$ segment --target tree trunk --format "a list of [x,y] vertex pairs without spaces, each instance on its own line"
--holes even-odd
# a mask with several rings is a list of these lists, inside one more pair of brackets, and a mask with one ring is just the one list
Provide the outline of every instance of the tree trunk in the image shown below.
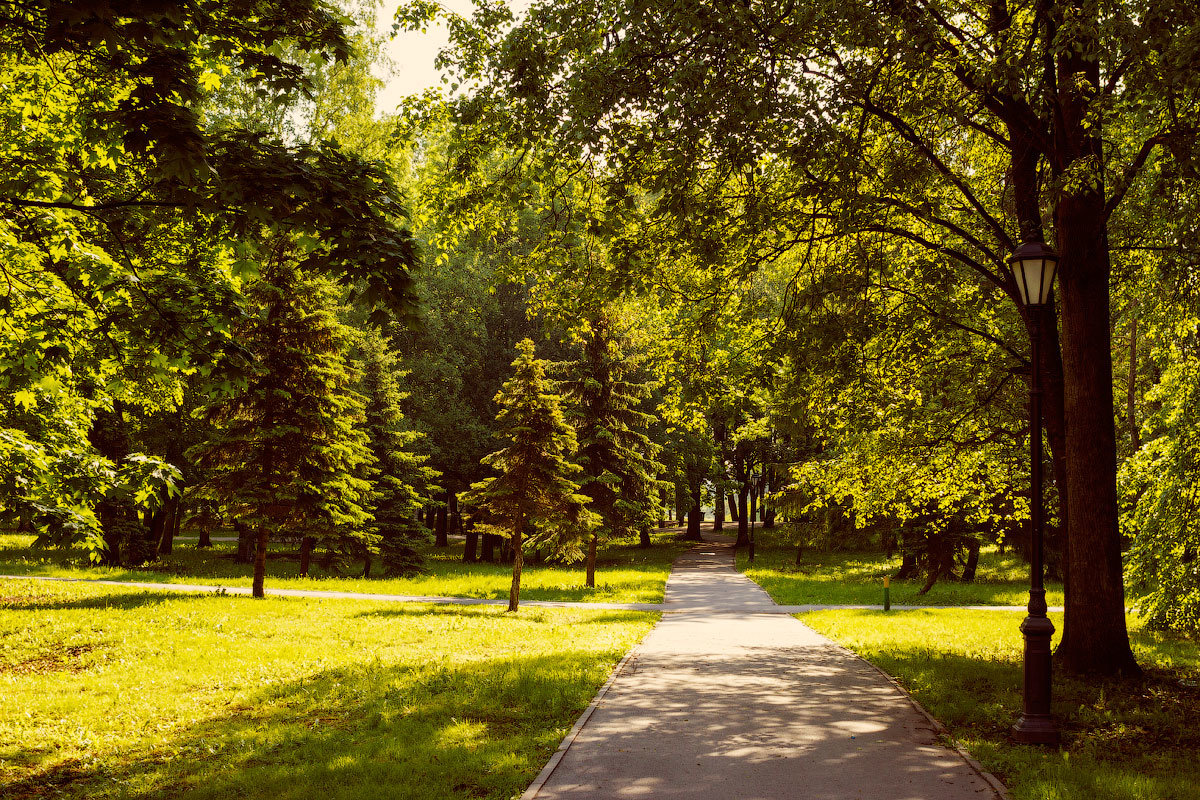
[[315,538],[310,536],[304,536],[301,541],[300,548],[300,559],[299,568],[301,577],[308,577],[310,566],[312,553],[315,543]]
[[702,514],[701,480],[697,476],[690,485],[691,497],[691,507],[688,512],[685,539],[692,541],[703,541],[701,532]]
[[[1066,609],[1063,636],[1056,654],[1069,671],[1103,674],[1140,674],[1130,647],[1126,628],[1116,489],[1116,459],[1111,356],[1109,292],[1110,266],[1102,175],[1089,175],[1088,180],[1060,194],[1054,211],[1058,241],[1062,320],[1062,347],[1066,436],[1068,534],[1067,538]],[[1099,124],[1088,120],[1088,99],[1081,94],[1081,85],[1099,86],[1098,62],[1073,49],[1067,49],[1058,57],[1058,97],[1054,144],[1056,177],[1087,162],[1104,163]]]
[[370,551],[368,550],[364,555],[364,566],[362,574],[362,579],[368,579],[370,576],[373,564],[373,559]]
[[235,563],[244,564],[249,564],[253,562],[253,555],[255,538],[250,528],[246,523],[239,521],[234,521],[234,527],[238,534],[237,551],[235,558]]
[[447,522],[447,515],[452,495],[451,491],[447,490],[442,494],[442,505],[437,509],[434,529],[435,537],[435,546],[441,548],[448,547]]
[[513,529],[511,540],[511,544],[513,552],[513,574],[508,607],[509,613],[518,611],[521,573],[523,562],[522,555],[523,533],[524,522],[522,522]]
[[725,502],[722,494],[719,490],[715,492],[714,523],[713,528],[714,532],[722,532],[725,515]]
[[595,588],[595,572],[597,545],[598,534],[594,531],[589,537],[588,550],[586,562],[586,571],[585,586],[588,588]]
[[652,542],[649,528],[643,525],[639,530],[639,548],[648,548],[652,547]]
[[981,546],[979,539],[971,539],[968,543],[968,556],[961,578],[961,582],[973,582],[976,576]]
[[466,563],[474,563],[478,561],[479,534],[472,525],[465,530],[465,542],[463,560]]
[[172,497],[165,502],[162,526],[157,543],[157,551],[159,555],[171,554],[173,550],[173,540],[178,531],[180,514],[180,500],[176,497]]
[[896,580],[902,580],[910,578],[917,573],[917,568],[916,557],[914,553],[905,553],[902,557],[902,563],[900,568],[897,573],[892,577]]
[[733,493],[729,493],[728,498],[728,509],[730,518],[735,522],[741,523],[742,516],[739,512],[737,504],[737,499]]
[[748,487],[744,483],[739,487],[737,501],[737,510],[738,532],[734,547],[739,548],[749,545],[749,518],[747,505],[749,493]]
[[252,596],[256,598],[265,598],[264,583],[269,531],[265,524],[260,524],[257,533],[254,561],[252,589]]
[[488,563],[494,563],[496,559],[495,552],[495,545],[496,535],[486,533],[482,535],[482,548],[481,561]]
[[209,528],[206,526],[200,529],[199,534],[199,540],[197,546],[198,549],[212,548],[211,532]]

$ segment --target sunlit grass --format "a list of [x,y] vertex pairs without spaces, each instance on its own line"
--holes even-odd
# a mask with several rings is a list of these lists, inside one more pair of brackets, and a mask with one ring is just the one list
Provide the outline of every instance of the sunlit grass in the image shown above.
[[531,781],[617,661],[652,625],[656,615],[625,612],[527,608],[513,615],[496,608],[389,604],[355,600],[306,600],[170,594],[91,584],[2,581],[0,589],[0,797],[10,800],[41,798],[353,798],[512,798]]
[[[882,604],[883,600],[883,577],[896,574],[901,564],[900,555],[890,558],[880,552],[868,552],[807,550],[797,566],[794,546],[776,542],[770,534],[759,533],[754,564],[750,564],[745,548],[738,552],[737,565],[748,577],[760,584],[777,603],[788,605]],[[942,579],[924,596],[918,594],[925,582],[922,578],[891,582],[891,603],[898,605],[1025,605],[1028,599],[1029,567],[1014,553],[1001,554],[992,546],[981,553],[976,579],[968,584]],[[1047,600],[1050,605],[1062,605],[1062,584],[1051,582],[1047,584]]]
[[[511,567],[504,564],[467,564],[462,562],[463,543],[457,542],[446,548],[428,548],[426,573],[410,578],[359,578],[324,570],[314,561],[308,578],[300,577],[295,545],[274,544],[267,572],[267,588],[310,589],[372,593],[506,599],[511,581]],[[672,560],[687,546],[673,534],[654,534],[655,546],[643,549],[630,542],[612,541],[599,552],[595,589],[586,589],[584,565],[549,565],[527,564],[522,577],[522,599],[532,600],[661,603]],[[0,535],[0,574],[28,575],[170,583],[218,584],[231,587],[251,585],[251,566],[233,563],[234,543],[217,542],[211,550],[198,550],[194,541],[177,541],[173,553],[144,568],[120,569],[91,566],[82,550],[32,549],[30,536]]]
[[[836,639],[898,679],[983,765],[1003,780],[1017,800],[1197,800],[1200,792],[1200,643],[1142,630],[1136,618],[1128,618],[1135,652],[1148,675],[1141,681],[1081,680],[1056,672],[1053,709],[1065,732],[1062,749],[1016,745],[1009,740],[1009,730],[1021,712],[1022,640],[1018,627],[1024,613],[1009,611],[959,611],[946,609],[886,613],[878,611],[821,611],[800,616],[805,623]],[[1057,628],[1062,628],[1061,614],[1051,614]]]

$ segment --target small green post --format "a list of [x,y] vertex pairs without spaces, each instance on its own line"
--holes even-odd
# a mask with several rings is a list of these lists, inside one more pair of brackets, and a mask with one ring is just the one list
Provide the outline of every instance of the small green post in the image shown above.
[[890,576],[885,576],[884,578],[883,599],[884,597],[883,606],[884,611],[890,611]]

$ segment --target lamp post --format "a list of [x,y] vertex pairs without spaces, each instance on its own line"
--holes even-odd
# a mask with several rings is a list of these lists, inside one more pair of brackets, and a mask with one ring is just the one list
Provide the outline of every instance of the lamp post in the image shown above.
[[1058,256],[1042,241],[1027,241],[1008,260],[1028,314],[1031,339],[1030,427],[1031,481],[1030,522],[1032,554],[1031,565],[1031,584],[1027,616],[1020,628],[1024,636],[1024,693],[1023,712],[1013,729],[1013,737],[1018,742],[1032,744],[1053,744],[1059,742],[1059,730],[1051,714],[1051,638],[1055,629],[1048,617],[1043,580],[1043,521],[1041,408],[1042,392],[1039,364],[1039,346],[1041,318],[1052,291]]

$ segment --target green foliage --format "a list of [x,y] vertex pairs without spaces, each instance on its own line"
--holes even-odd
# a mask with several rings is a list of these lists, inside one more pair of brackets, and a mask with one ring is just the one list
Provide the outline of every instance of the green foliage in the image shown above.
[[512,363],[513,374],[496,396],[500,409],[497,419],[507,446],[486,456],[483,463],[500,473],[473,485],[463,501],[485,512],[488,525],[513,537],[515,549],[521,548],[521,537],[527,525],[535,526],[539,532],[531,541],[548,543],[556,556],[568,560],[579,557],[579,537],[597,523],[595,514],[586,507],[589,501],[574,478],[582,469],[569,460],[576,450],[576,435],[563,415],[560,398],[545,376],[547,362],[536,358],[533,341],[526,339],[517,344],[518,358]]
[[347,552],[374,547],[376,538],[367,532],[372,485],[366,478],[375,461],[364,429],[364,399],[351,388],[354,377],[343,355],[351,341],[350,332],[337,320],[334,288],[327,280],[306,277],[293,262],[286,241],[273,252],[261,278],[248,288],[249,296],[258,301],[253,313],[237,329],[238,339],[251,358],[245,382],[230,395],[217,395],[201,412],[214,425],[210,437],[195,448],[192,457],[208,471],[199,495],[223,505],[235,518],[270,527],[277,534],[323,537]]
[[598,514],[605,534],[616,537],[634,535],[652,526],[658,511],[658,474],[664,467],[655,460],[658,449],[645,433],[654,418],[639,409],[650,395],[651,385],[638,373],[644,371],[640,359],[626,350],[629,346],[613,329],[607,314],[602,313],[590,321],[579,333],[581,351],[575,360],[558,366],[566,375],[558,387],[569,402],[569,416],[575,428],[578,445],[577,463],[581,466],[580,492],[590,498],[589,509]]
[[1158,408],[1143,426],[1152,437],[1122,467],[1121,478],[1127,507],[1124,522],[1131,541],[1126,572],[1140,612],[1152,627],[1200,633],[1200,520],[1197,516],[1200,487],[1200,420],[1200,362],[1192,352],[1169,349],[1171,356],[1159,383],[1146,398]]
[[399,405],[405,397],[398,386],[405,373],[399,369],[397,356],[387,349],[382,335],[372,329],[363,332],[360,343],[363,361],[360,392],[366,400],[364,426],[374,458],[373,491],[369,503],[386,572],[390,575],[410,575],[421,570],[423,559],[419,546],[429,541],[429,531],[420,523],[420,512],[435,489],[436,471],[425,465],[427,458],[413,453],[414,444],[423,436],[407,427]]

